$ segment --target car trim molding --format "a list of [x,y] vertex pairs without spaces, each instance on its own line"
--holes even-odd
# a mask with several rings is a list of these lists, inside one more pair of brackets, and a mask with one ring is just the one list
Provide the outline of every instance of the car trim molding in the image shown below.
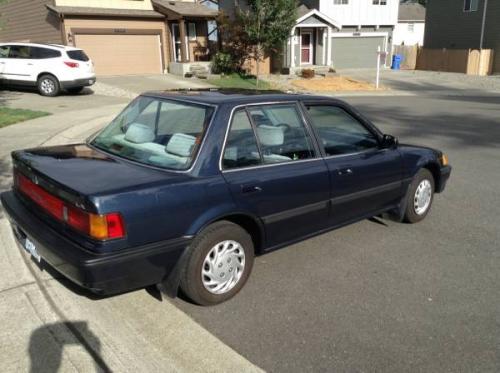
[[352,201],[353,200],[361,198],[368,197],[372,195],[390,191],[392,191],[403,186],[403,180],[398,181],[390,183],[375,187],[348,194],[336,197],[330,199],[332,205],[336,205]]
[[329,201],[323,201],[315,203],[306,205],[291,209],[286,210],[278,213],[272,214],[262,218],[265,224],[270,224],[295,217],[322,210],[323,209],[328,209]]

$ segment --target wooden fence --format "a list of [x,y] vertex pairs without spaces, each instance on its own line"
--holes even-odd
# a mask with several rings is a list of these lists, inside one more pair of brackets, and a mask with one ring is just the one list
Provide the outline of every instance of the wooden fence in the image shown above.
[[403,56],[403,62],[401,66],[402,69],[409,69],[437,71],[462,73],[470,75],[490,75],[492,72],[494,56],[493,50],[487,49],[480,50],[474,49],[432,49],[415,46],[394,46],[394,54],[399,54]]

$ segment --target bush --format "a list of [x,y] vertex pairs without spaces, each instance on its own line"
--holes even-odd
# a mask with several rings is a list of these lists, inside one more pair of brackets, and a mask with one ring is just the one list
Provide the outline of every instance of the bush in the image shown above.
[[306,79],[309,79],[314,78],[315,74],[315,71],[312,69],[303,69],[301,72],[301,76]]
[[231,73],[235,71],[235,65],[231,55],[228,53],[221,52],[217,52],[214,56],[212,60],[212,72],[216,74],[220,74],[222,73],[226,74]]

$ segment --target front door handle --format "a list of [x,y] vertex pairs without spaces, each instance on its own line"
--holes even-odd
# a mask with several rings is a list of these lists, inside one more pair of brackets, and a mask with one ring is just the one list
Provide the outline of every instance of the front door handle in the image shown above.
[[262,188],[258,186],[252,185],[247,186],[243,185],[241,188],[242,194],[248,194],[260,192],[262,191]]
[[354,173],[352,169],[350,168],[344,168],[346,169],[342,169],[338,170],[338,175],[341,176],[352,175]]

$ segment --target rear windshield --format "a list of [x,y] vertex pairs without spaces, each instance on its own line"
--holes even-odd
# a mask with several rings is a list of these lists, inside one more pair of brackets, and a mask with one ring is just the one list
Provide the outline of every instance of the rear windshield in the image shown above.
[[71,59],[85,62],[89,61],[89,57],[87,56],[83,50],[71,50],[66,52]]
[[176,170],[187,170],[192,164],[196,155],[207,126],[215,109],[210,107],[141,96],[136,99],[120,114],[93,140],[91,144],[107,152],[132,160],[153,166]]

